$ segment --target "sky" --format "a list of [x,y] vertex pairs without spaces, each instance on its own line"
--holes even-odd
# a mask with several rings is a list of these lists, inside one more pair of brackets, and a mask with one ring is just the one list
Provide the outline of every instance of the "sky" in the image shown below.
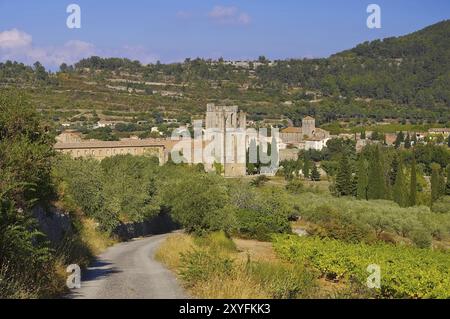
[[[273,59],[326,57],[366,41],[411,33],[434,23],[450,18],[450,0],[347,0],[343,1],[327,0],[234,0],[68,0],[0,0],[0,61],[15,60],[29,64],[39,61],[50,69],[56,68],[63,62],[71,64],[83,58],[95,55],[106,57],[125,57],[145,63],[153,63],[159,60],[164,63],[177,62],[196,57],[232,60],[256,59],[260,54]],[[370,14],[366,12],[369,4],[377,4],[381,9],[381,29],[368,29],[366,21]],[[77,4],[81,10],[81,28],[68,28],[66,22],[70,14],[65,11],[70,4]]]

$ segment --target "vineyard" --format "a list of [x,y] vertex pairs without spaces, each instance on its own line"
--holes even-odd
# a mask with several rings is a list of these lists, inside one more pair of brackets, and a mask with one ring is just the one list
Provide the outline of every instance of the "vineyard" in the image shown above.
[[381,267],[381,287],[374,292],[377,298],[450,298],[450,254],[446,252],[385,244],[369,245],[362,243],[357,244],[345,243],[337,240],[313,238],[301,238],[294,236],[280,235],[274,237],[274,248],[283,259],[292,263],[302,265],[313,269],[322,277],[334,282],[355,283],[361,286],[365,285],[370,273],[366,271],[368,266],[374,264]]

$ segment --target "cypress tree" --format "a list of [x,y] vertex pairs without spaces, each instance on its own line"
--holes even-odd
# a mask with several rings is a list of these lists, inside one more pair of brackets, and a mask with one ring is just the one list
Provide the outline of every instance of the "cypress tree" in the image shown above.
[[397,137],[394,145],[395,145],[396,148],[399,148],[402,142],[403,144],[404,140],[404,135],[402,131],[400,131],[397,135]]
[[408,200],[407,189],[405,181],[405,177],[403,169],[403,162],[401,158],[400,158],[399,162],[395,181],[393,189],[393,197],[394,201],[400,205],[401,207],[405,207],[408,206]]
[[405,141],[404,145],[405,149],[410,149],[411,147],[411,141],[410,134],[408,133],[406,138]]
[[383,166],[381,156],[380,146],[377,146],[374,153],[369,162],[368,183],[368,199],[384,199],[386,196],[386,184]]
[[440,172],[441,168],[439,164],[433,163],[431,166],[432,170],[431,179],[431,207],[435,201],[439,199],[441,191],[440,178]]
[[346,154],[344,151],[340,160],[336,180],[336,191],[339,196],[348,196],[352,195],[353,191],[352,170]]
[[391,168],[389,174],[389,179],[390,185],[394,185],[396,180],[396,176],[398,171],[399,165],[399,158],[400,154],[395,154],[391,163]]
[[365,157],[361,156],[358,162],[357,175],[357,188],[356,195],[358,199],[363,200],[367,200],[368,198],[368,166],[367,161],[363,158]]
[[313,163],[313,168],[311,172],[311,180],[314,181],[320,181],[321,177],[321,176],[318,170],[316,165],[314,164]]
[[439,197],[445,196],[446,194],[446,187],[445,170],[443,169],[440,170],[439,181]]
[[302,169],[304,178],[310,178],[310,161],[308,156],[306,152],[305,152],[304,156],[303,171]]
[[447,177],[446,187],[445,194],[450,196],[450,164],[449,164],[446,169],[446,173]]
[[415,152],[414,150],[413,155],[411,167],[410,189],[409,200],[409,205],[414,207],[417,203],[417,177],[416,158]]
[[411,145],[414,146],[416,145],[417,141],[417,137],[416,133],[413,133],[411,140]]

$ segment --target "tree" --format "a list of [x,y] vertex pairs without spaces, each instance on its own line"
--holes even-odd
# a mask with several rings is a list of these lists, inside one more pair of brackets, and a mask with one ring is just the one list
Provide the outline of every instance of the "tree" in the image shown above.
[[317,167],[313,162],[313,168],[311,174],[311,180],[314,181],[320,181],[321,177],[320,173],[317,168]]
[[399,148],[400,146],[404,141],[405,137],[404,138],[404,134],[401,130],[397,135],[397,136],[396,140],[394,144],[396,148]]
[[386,198],[386,184],[384,170],[382,162],[380,146],[377,146],[371,157],[369,161],[368,184],[368,199],[382,199]]
[[35,76],[38,81],[47,81],[48,79],[48,75],[45,69],[40,62],[35,62],[34,65]]
[[435,163],[434,162],[431,166],[432,170],[431,179],[431,206],[437,200],[438,200],[441,195],[441,192],[442,188],[440,184],[440,178],[441,168],[439,164]]
[[171,214],[173,218],[183,226],[186,232],[201,235],[208,232],[222,230],[226,232],[230,231],[234,224],[233,210],[227,204],[229,201],[229,197],[220,177],[214,175],[183,173],[181,177],[175,178],[164,187],[163,195],[164,201],[171,209]]
[[366,138],[366,131],[364,130],[362,130],[361,134],[360,139],[365,140]]
[[310,178],[310,165],[311,165],[309,157],[307,153],[305,151],[304,155],[303,164],[303,168],[302,170],[304,178]]
[[367,200],[368,198],[368,166],[367,162],[362,155],[360,158],[358,162],[357,173],[357,198],[361,200]]
[[409,199],[409,206],[415,206],[417,203],[417,177],[416,158],[416,154],[414,150],[413,154],[411,168],[410,186]]
[[450,196],[450,163],[448,166],[447,164],[446,172],[447,178],[445,194]]
[[410,134],[408,133],[405,140],[404,145],[405,149],[410,149],[411,147],[411,141]]
[[343,153],[340,160],[339,165],[336,181],[335,187],[338,196],[348,196],[352,195],[353,191],[352,170],[346,153]]
[[397,169],[397,172],[394,184],[393,191],[393,197],[394,201],[402,207],[407,207],[408,205],[407,187],[406,184],[403,164],[403,160],[400,158]]

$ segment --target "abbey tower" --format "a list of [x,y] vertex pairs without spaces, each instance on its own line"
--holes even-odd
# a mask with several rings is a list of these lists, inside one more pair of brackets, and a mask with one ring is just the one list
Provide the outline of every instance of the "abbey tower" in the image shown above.
[[307,116],[309,117],[305,117],[302,121],[302,129],[303,135],[308,137],[310,138],[314,136],[316,131],[315,120],[314,118]]
[[246,128],[246,116],[245,112],[239,111],[237,106],[218,106],[214,104],[207,104],[207,110],[205,124],[207,130],[213,130],[221,133],[223,145],[223,150],[219,162],[223,165],[224,171],[224,175],[227,177],[238,177],[246,175],[246,160],[245,158],[246,150],[245,133],[243,141],[239,136],[239,132],[245,132]]

